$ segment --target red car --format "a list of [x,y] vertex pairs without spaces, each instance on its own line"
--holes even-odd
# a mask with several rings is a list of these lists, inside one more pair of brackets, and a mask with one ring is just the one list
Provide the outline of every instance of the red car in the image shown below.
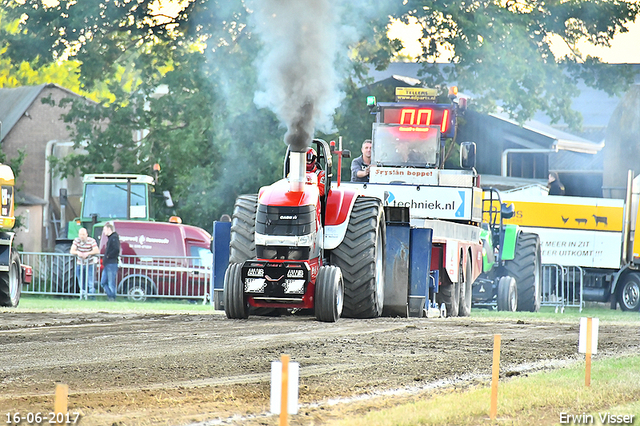
[[[116,289],[117,295],[125,295],[131,300],[142,301],[151,296],[178,298],[206,298],[210,294],[212,256],[211,249],[211,235],[206,231],[198,227],[174,223],[161,222],[113,221],[114,227],[121,244],[121,254]],[[104,254],[107,239],[103,234],[100,240],[100,251]]]

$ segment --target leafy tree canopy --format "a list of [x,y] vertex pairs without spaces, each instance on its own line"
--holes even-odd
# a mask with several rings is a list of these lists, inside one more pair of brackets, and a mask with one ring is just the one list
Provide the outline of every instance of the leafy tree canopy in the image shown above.
[[[44,2],[37,0],[0,0],[1,10],[12,27],[0,24],[0,80],[3,59],[15,64],[29,63],[30,72],[44,73],[51,64],[70,64],[69,74],[78,76],[79,90],[109,92],[111,96],[96,97],[98,104],[76,103],[66,118],[73,130],[76,144],[85,151],[55,165],[61,174],[120,171],[149,173],[154,162],[162,165],[159,190],[170,189],[183,221],[210,229],[211,221],[230,211],[237,194],[257,191],[259,187],[278,178],[282,171],[284,129],[271,111],[256,108],[253,101],[257,86],[256,67],[262,42],[252,31],[250,0],[186,0],[170,12],[164,0],[113,0]],[[374,93],[382,100],[392,95],[388,88],[372,86],[367,74],[368,66],[383,70],[401,47],[400,40],[388,40],[386,29],[391,18],[417,20],[423,27],[423,43],[424,83],[431,86],[456,82],[463,91],[473,93],[477,107],[486,112],[501,106],[522,122],[540,110],[577,128],[581,118],[569,107],[577,92],[577,79],[615,94],[626,89],[633,79],[630,70],[617,66],[613,68],[574,49],[568,57],[556,58],[550,48],[551,36],[559,37],[572,48],[580,38],[605,46],[639,14],[639,4],[617,0],[572,0],[566,1],[494,0],[466,1],[401,0],[384,2],[342,2],[340,16],[348,53],[336,65],[344,75],[344,100],[334,117],[335,131],[320,135],[329,140],[342,136],[346,146],[359,156],[360,142],[370,136],[372,118],[363,103],[365,94]],[[453,53],[453,67],[433,66],[446,47]],[[19,75],[18,68],[8,68],[7,79]],[[158,92],[158,87],[167,87],[165,96]]]
[[[613,94],[623,93],[634,80],[631,68],[604,64],[597,58],[584,55],[575,47],[578,41],[586,39],[594,45],[609,46],[614,34],[627,32],[627,26],[634,21],[640,10],[640,3],[620,0],[555,0],[551,1],[525,0],[484,0],[478,1],[456,0],[445,2],[418,0],[409,0],[399,17],[406,22],[411,17],[416,18],[423,28],[423,52],[420,60],[425,63],[424,80],[429,84],[441,84],[446,81],[456,81],[461,89],[474,94],[476,102],[482,111],[493,111],[499,104],[521,123],[530,118],[538,111],[543,111],[555,122],[563,120],[573,128],[580,128],[581,116],[570,108],[572,100],[578,93],[576,82],[579,78],[589,85]],[[432,64],[443,54],[443,47],[453,54],[452,61],[456,65],[443,72]],[[570,48],[571,54],[560,58],[554,56],[550,43],[559,39]]]

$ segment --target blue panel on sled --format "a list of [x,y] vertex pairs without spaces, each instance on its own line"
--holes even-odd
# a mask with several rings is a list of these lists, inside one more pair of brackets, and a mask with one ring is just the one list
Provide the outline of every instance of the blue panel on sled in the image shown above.
[[432,236],[433,230],[428,228],[411,228],[410,273],[410,296],[423,296],[428,298],[429,282],[429,275],[431,262],[432,240]]
[[407,317],[408,315],[409,256],[410,238],[410,229],[408,223],[388,223],[387,222],[386,228],[385,284],[383,314],[385,316],[394,316]]
[[222,309],[222,294],[224,287],[224,276],[229,262],[230,246],[230,236],[231,222],[220,222],[216,221],[213,223],[212,246],[213,262],[212,269],[213,275],[212,279],[213,285],[213,296],[215,309]]

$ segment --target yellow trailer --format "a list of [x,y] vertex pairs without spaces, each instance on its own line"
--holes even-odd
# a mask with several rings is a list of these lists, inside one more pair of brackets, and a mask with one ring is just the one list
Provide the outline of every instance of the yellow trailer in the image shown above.
[[533,195],[520,192],[503,193],[503,201],[515,204],[515,214],[513,218],[505,219],[505,223],[517,224],[529,232],[537,233],[540,237],[542,264],[580,267],[583,282],[582,299],[587,301],[610,302],[613,309],[619,304],[622,310],[640,310],[640,239],[634,239],[635,230],[638,226],[638,200],[640,192],[640,175],[634,179],[629,177],[627,196],[625,200],[581,197],[538,195]]

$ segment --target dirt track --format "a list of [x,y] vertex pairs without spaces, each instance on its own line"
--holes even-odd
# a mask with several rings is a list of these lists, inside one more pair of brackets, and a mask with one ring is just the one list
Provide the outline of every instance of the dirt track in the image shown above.
[[[81,413],[80,424],[88,426],[117,425],[180,425],[201,422],[208,424],[278,425],[277,416],[266,416],[269,406],[270,363],[286,353],[300,365],[300,414],[289,419],[291,425],[319,425],[330,419],[343,417],[356,408],[351,404],[328,405],[328,399],[364,395],[397,388],[429,389],[445,385],[463,386],[489,382],[493,334],[502,334],[501,374],[508,376],[560,364],[564,361],[576,359],[578,331],[575,321],[553,323],[519,318],[496,320],[471,318],[342,320],[335,324],[320,323],[309,317],[252,317],[247,321],[228,320],[221,314],[176,315],[95,313],[21,313],[5,309],[0,327],[0,402],[2,422],[6,422],[6,412],[49,412],[53,407],[53,392],[58,381],[69,385],[69,411]],[[638,325],[600,323],[599,356],[640,351]],[[396,403],[409,395],[368,399],[360,404],[370,409]]]

